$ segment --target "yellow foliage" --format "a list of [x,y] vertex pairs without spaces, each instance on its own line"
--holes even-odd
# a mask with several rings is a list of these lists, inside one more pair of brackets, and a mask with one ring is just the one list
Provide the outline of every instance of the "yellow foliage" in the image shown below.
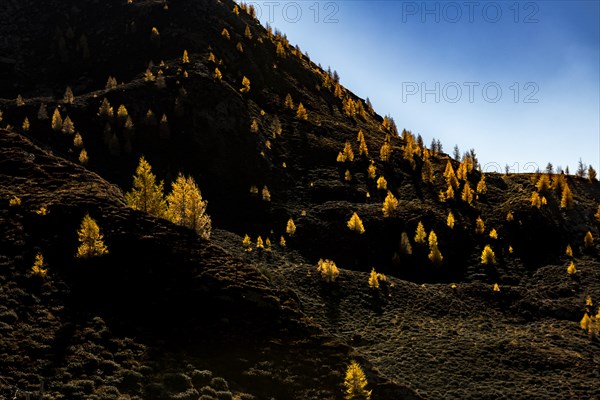
[[357,142],[359,143],[365,140],[363,131],[361,130],[359,130],[357,137]]
[[290,237],[294,236],[294,235],[296,231],[296,226],[292,218],[290,218],[287,223],[286,228],[286,232]]
[[384,176],[380,176],[377,180],[377,189],[380,190],[386,190],[387,188],[387,181]]
[[345,161],[353,161],[354,159],[354,155],[351,144],[347,141],[342,152]]
[[378,274],[376,273],[374,268],[373,268],[370,274],[368,282],[370,288],[374,289],[378,289],[379,287],[379,283]]
[[573,257],[573,252],[571,247],[569,243],[566,248],[566,250],[565,254],[569,257]]
[[466,181],[467,177],[467,167],[465,163],[463,162],[461,162],[457,171],[456,170],[456,175],[457,179],[464,181]]
[[127,193],[125,197],[127,205],[135,210],[138,210],[160,218],[164,217],[167,209],[164,197],[163,181],[156,183],[156,177],[152,172],[151,166],[142,155],[139,161],[133,180],[133,186],[132,191]]
[[265,185],[262,190],[262,199],[267,202],[269,202],[271,201],[271,197],[270,192],[267,186]]
[[428,256],[428,257],[431,261],[433,264],[438,265],[442,263],[443,259],[443,257],[438,247],[437,236],[433,230],[432,230],[429,235],[429,242],[430,252]]
[[241,53],[243,53],[244,52],[242,43],[240,42],[238,42],[236,46],[236,49]]
[[248,39],[252,39],[252,34],[250,29],[248,25],[246,25],[244,33],[244,36]]
[[344,386],[346,387],[345,396],[345,400],[370,400],[372,391],[365,390],[368,383],[365,375],[358,363],[353,360],[346,370],[346,376],[344,382]]
[[462,192],[461,199],[468,204],[472,204],[473,198],[473,191],[470,187],[470,185],[468,181],[467,180],[464,185]]
[[308,113],[307,111],[301,102],[300,102],[297,109],[296,116],[299,119],[304,120],[308,120]]
[[195,230],[202,239],[209,240],[211,232],[211,219],[206,213],[207,201],[203,200],[200,190],[192,177],[185,177],[180,173],[175,182],[172,183],[172,188],[171,192],[166,199],[168,205],[166,215],[169,220],[174,223]]
[[568,184],[565,183],[563,187],[560,206],[562,208],[571,208],[573,204],[573,196]]
[[182,57],[182,63],[184,64],[188,64],[190,62],[189,57],[187,50],[184,49],[184,51]]
[[221,33],[221,36],[227,40],[230,40],[230,36],[229,31],[225,28],[224,28]]
[[362,221],[356,212],[355,211],[347,223],[348,228],[353,231],[357,232],[362,235],[365,231]]
[[288,93],[285,98],[284,104],[286,108],[293,109],[294,109],[294,104],[291,95]]
[[[62,130],[63,122],[62,118],[58,109],[56,107],[55,109],[52,118],[51,126],[54,131],[60,131]],[[101,107],[101,111],[102,113],[102,109]]]
[[385,199],[383,203],[382,210],[384,217],[391,217],[396,213],[399,203],[399,202],[393,194],[389,191],[388,191]]
[[455,224],[455,220],[454,216],[452,212],[449,212],[447,219],[447,226],[453,229]]
[[243,76],[242,82],[242,86],[243,86],[240,90],[240,92],[244,93],[248,93],[250,90],[250,80],[245,76]]
[[490,238],[495,239],[499,238],[498,237],[497,232],[495,229],[492,229],[489,234]]
[[377,170],[375,165],[373,164],[375,163],[371,163],[368,168],[367,173],[368,171],[368,176],[370,179],[374,179],[376,178],[376,174]]
[[498,284],[496,282],[493,287],[493,291],[496,292],[500,292],[500,288]]
[[346,170],[345,173],[344,177],[345,181],[350,182],[352,180],[352,176],[349,170]]
[[321,276],[323,280],[329,283],[334,282],[339,275],[339,271],[336,265],[333,261],[326,259],[327,260],[319,259],[318,264],[317,271],[321,273]]
[[79,155],[78,159],[81,165],[87,165],[89,158],[86,150],[84,149],[82,149]]
[[48,215],[47,214],[48,212],[46,207],[45,206],[41,206],[37,211],[36,209],[36,214],[42,216]]
[[283,235],[281,235],[279,244],[280,244],[281,247],[286,247],[286,241]]
[[485,229],[485,224],[481,217],[479,216],[476,220],[476,226],[475,230],[477,234],[483,234],[483,233]]
[[514,219],[513,213],[510,210],[507,215],[506,219],[508,222],[512,222]]
[[62,126],[62,132],[65,134],[71,135],[74,134],[75,130],[75,128],[74,124],[68,115],[64,120]]
[[22,127],[22,128],[24,132],[28,132],[30,128],[30,123],[28,118],[26,116],[23,122]]
[[366,158],[368,155],[368,149],[365,139],[364,141],[364,136],[363,138],[360,142],[359,147],[359,155],[364,155]]
[[455,197],[455,193],[453,188],[452,185],[449,184],[447,190],[444,195],[445,199],[454,199]]
[[594,243],[594,239],[591,232],[589,231],[588,231],[585,236],[584,239],[584,248],[589,249],[593,247]]
[[447,184],[454,189],[456,189],[459,187],[459,183],[451,163],[449,159],[448,161],[443,175],[446,179]]
[[21,204],[21,198],[17,196],[13,196],[9,201],[9,206],[13,207],[20,206]]
[[487,186],[485,181],[485,177],[483,173],[481,174],[481,178],[477,185],[476,190],[478,194],[485,194],[487,191]]
[[77,252],[76,257],[81,258],[91,258],[108,254],[108,250],[103,241],[103,236],[100,232],[100,229],[95,220],[91,218],[89,214],[86,214],[81,222],[80,229],[78,232],[79,246]]
[[222,74],[219,68],[215,68],[214,72],[213,77],[218,80],[222,80]]
[[258,236],[256,246],[257,249],[262,250],[264,249],[264,244],[262,239],[261,236]]
[[493,251],[489,245],[485,245],[483,252],[482,250],[481,260],[482,264],[486,265],[489,264],[496,264],[495,255]]
[[35,259],[34,263],[32,267],[32,274],[33,276],[37,276],[41,278],[45,278],[47,274],[47,269],[43,269],[44,263],[43,255],[41,253],[37,253]]
[[242,242],[242,243],[245,248],[249,248],[252,244],[251,239],[246,233]]
[[514,250],[512,246],[513,245],[509,245],[509,246],[508,250],[509,254],[513,254]]
[[419,221],[416,231],[414,241],[415,239],[415,243],[421,244],[425,244],[425,241],[427,237],[427,235],[423,225],[421,221]]
[[380,149],[380,157],[381,161],[389,161],[392,151],[391,145],[386,141],[384,143]]

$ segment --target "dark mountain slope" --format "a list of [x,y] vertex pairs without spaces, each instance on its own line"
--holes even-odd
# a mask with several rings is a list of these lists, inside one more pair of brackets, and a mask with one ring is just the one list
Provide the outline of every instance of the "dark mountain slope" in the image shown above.
[[[134,370],[145,375],[134,389],[116,385],[123,393],[144,398],[177,398],[178,394],[144,393],[145,388],[163,380],[166,371],[192,375],[192,369],[210,369],[230,380],[236,390],[277,398],[340,398],[345,365],[354,357],[365,367],[375,398],[411,398],[415,395],[390,381],[405,384],[427,398],[551,398],[592,397],[597,388],[598,346],[578,327],[588,295],[596,302],[600,295],[598,247],[582,248],[585,232],[600,235],[594,214],[600,201],[600,185],[570,176],[565,178],[575,197],[572,208],[562,209],[560,189],[542,191],[548,204],[538,208],[530,206],[538,176],[486,174],[487,193],[478,195],[471,205],[461,201],[462,180],[455,200],[439,201],[439,192],[448,189],[443,174],[450,157],[433,150],[429,158],[436,180],[423,183],[424,156],[402,157],[411,135],[401,137],[365,104],[278,35],[269,32],[241,8],[238,16],[231,1],[134,1],[51,1],[35,12],[36,1],[3,2],[1,36],[18,40],[4,41],[0,68],[7,69],[0,84],[1,125],[16,127],[3,132],[2,202],[6,245],[4,286],[12,305],[5,310],[12,324],[11,311],[46,314],[48,309],[32,307],[40,290],[67,313],[69,330],[111,329],[109,337],[148,362]],[[126,209],[121,192],[130,189],[131,176],[142,154],[168,186],[180,171],[193,176],[200,185],[215,227],[210,243],[203,243],[190,232]],[[86,210],[98,219],[111,251],[103,260],[82,266],[74,258],[77,226]],[[73,144],[73,135],[52,130],[50,120],[36,117],[43,104],[50,118],[55,108],[73,121],[89,157],[86,168],[75,166],[80,150]],[[43,371],[26,376],[14,375],[27,363],[24,337],[12,335],[15,359],[2,375],[13,387],[34,384]],[[428,259],[429,246],[413,243],[418,221],[437,234],[443,265],[435,266]],[[386,194],[367,173],[372,162],[400,203],[396,215],[385,219],[381,209]],[[38,288],[28,276],[36,252],[44,250],[52,280]],[[277,242],[284,234],[288,247],[273,246],[273,252],[245,252],[241,244],[244,234]],[[322,283],[315,267],[319,258],[332,258],[343,271],[334,286]],[[125,128],[125,119],[98,113],[105,98],[115,112],[124,104],[134,127]],[[389,282],[378,291],[368,288],[368,272],[373,268],[388,275]],[[58,398],[63,386],[94,374],[61,370],[62,382],[53,388]],[[346,223],[356,211],[365,225],[364,235],[349,230]],[[481,251],[489,243],[496,254],[496,265],[481,265]],[[347,141],[352,146],[356,160],[341,163],[335,160]],[[573,246],[577,275],[567,275],[566,244]],[[402,254],[400,242],[404,231],[412,241],[413,255]],[[43,333],[47,320],[39,316],[28,320],[28,326]],[[392,159],[383,162],[378,151],[386,140],[390,140]],[[359,155],[358,131],[363,130],[370,155]],[[345,114],[350,99],[366,110],[353,116]],[[61,100],[67,84],[76,92],[73,105]],[[52,358],[65,365],[78,364],[62,351]],[[466,178],[474,190],[482,176],[475,169]],[[46,365],[50,353],[41,350],[31,358]],[[10,208],[8,201],[15,195],[23,198],[22,208]],[[479,215],[485,222],[485,232],[477,235],[474,223]],[[285,231],[289,217],[298,229],[292,238]],[[309,111],[307,120],[296,116],[299,102]],[[42,217],[33,212],[45,203],[52,212]],[[108,76],[115,77],[120,84],[104,89]],[[457,220],[453,230],[446,223],[450,210]],[[250,80],[250,91],[242,94],[243,76]],[[14,99],[20,92],[26,104],[18,106]],[[271,201],[264,201],[261,192],[266,185]],[[181,61],[184,50],[189,51],[190,63]],[[31,124],[28,131],[21,129],[26,116]],[[289,93],[295,107],[284,105]],[[93,390],[108,383],[99,378]],[[501,292],[492,292],[492,284],[499,283]],[[89,58],[80,42],[88,43]],[[53,329],[67,329],[52,322]]]

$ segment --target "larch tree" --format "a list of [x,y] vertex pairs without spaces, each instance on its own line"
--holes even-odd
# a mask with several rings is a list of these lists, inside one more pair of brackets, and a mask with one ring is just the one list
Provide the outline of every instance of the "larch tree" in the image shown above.
[[321,277],[325,282],[330,283],[334,282],[339,275],[339,270],[334,262],[330,260],[326,259],[320,259],[318,262],[317,270],[321,275]]
[[388,191],[383,203],[382,210],[384,217],[387,218],[394,216],[396,214],[399,203],[399,202],[393,194],[389,191]]
[[289,218],[289,219],[286,226],[286,233],[291,237],[295,235],[296,230],[296,226],[292,218]]
[[369,276],[369,278],[368,283],[370,288],[374,289],[378,289],[379,287],[379,282],[378,275],[373,267],[372,270]]
[[470,186],[469,182],[467,180],[464,185],[461,196],[461,199],[468,204],[472,204],[473,200],[473,191]]
[[570,189],[568,184],[565,184],[563,188],[561,199],[560,207],[568,209],[572,207],[574,202],[573,197],[573,195]]
[[366,389],[368,382],[364,373],[359,364],[354,361],[352,361],[347,369],[344,383],[345,389],[345,400],[370,400],[372,391]]
[[63,121],[59,111],[58,108],[55,108],[52,118],[51,125],[53,130],[58,132],[62,130],[63,125]]
[[453,168],[451,162],[448,160],[443,176],[444,176],[448,185],[454,189],[456,189],[459,187],[459,183]]
[[308,113],[304,106],[303,106],[302,102],[300,102],[297,109],[296,116],[299,119],[304,120],[308,120]]
[[593,165],[589,165],[588,168],[588,178],[591,183],[596,182],[597,180],[597,174],[596,170],[591,166]]
[[386,140],[380,149],[380,159],[385,162],[390,160],[392,149],[390,143]]
[[380,176],[377,180],[376,182],[378,191],[379,190],[387,190],[387,181],[384,176]]
[[350,161],[350,162],[354,161],[354,153],[351,145],[350,142],[346,141],[342,154],[344,159],[344,161]]
[[585,235],[584,240],[584,248],[586,249],[590,249],[593,247],[594,243],[594,239],[592,234],[589,230]]
[[483,234],[483,233],[485,230],[485,224],[481,217],[482,216],[478,216],[476,220],[476,225],[475,230],[477,234]]
[[108,254],[108,250],[103,241],[103,236],[100,232],[100,228],[94,219],[91,218],[89,214],[86,214],[82,220],[78,234],[78,239],[80,244],[77,250],[76,257],[81,258],[91,258]]
[[63,122],[62,127],[62,132],[65,134],[70,135],[74,134],[75,130],[75,128],[74,124],[68,115],[66,117]]
[[422,222],[420,220],[416,229],[415,237],[414,239],[415,243],[421,244],[425,244],[426,242],[427,235]]
[[455,218],[452,212],[450,211],[447,218],[447,226],[451,229],[453,229],[455,224]]
[[185,64],[189,64],[190,61],[189,56],[189,55],[186,49],[185,48],[182,57],[182,63]]
[[483,194],[487,193],[487,187],[485,179],[485,176],[482,172],[480,180],[477,185],[476,190],[478,194]]
[[70,86],[68,86],[64,94],[63,100],[65,104],[73,104],[74,100],[74,95],[72,90]]
[[438,247],[438,245],[437,236],[433,230],[432,230],[429,235],[428,241],[429,243],[430,252],[428,256],[431,262],[435,265],[439,265],[443,262],[443,257]]
[[353,231],[357,232],[362,235],[365,231],[362,221],[356,212],[355,211],[347,223],[348,228]]
[[192,177],[185,177],[180,173],[176,180],[172,185],[172,192],[166,197],[167,205],[167,216],[170,221],[176,224],[181,225],[194,230],[198,233],[200,237],[206,240],[210,239],[211,229],[211,219],[206,213],[207,201],[203,200],[199,189],[196,183]]
[[243,76],[242,82],[242,86],[243,86],[240,90],[241,93],[248,93],[250,90],[250,80],[245,76]]
[[486,265],[491,264],[496,264],[495,255],[492,249],[489,245],[486,245],[483,250],[482,252],[481,259],[482,264]]
[[156,177],[152,172],[151,166],[142,155],[139,161],[133,180],[133,189],[125,195],[125,199],[129,207],[149,214],[160,218],[164,217],[167,209],[166,202],[164,196],[163,181],[156,183]]
[[409,239],[408,235],[406,232],[402,232],[400,240],[400,249],[401,253],[407,255],[411,255],[412,253],[412,246]]

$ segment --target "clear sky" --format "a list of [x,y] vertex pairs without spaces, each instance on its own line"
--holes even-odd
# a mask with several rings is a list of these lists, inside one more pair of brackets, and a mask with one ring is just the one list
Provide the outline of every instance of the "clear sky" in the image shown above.
[[427,144],[434,137],[442,142],[445,152],[451,153],[456,143],[462,151],[474,148],[484,169],[490,171],[501,169],[507,164],[518,172],[531,172],[538,166],[543,170],[548,162],[575,170],[579,158],[600,170],[600,1],[372,1],[354,0],[332,1],[248,1],[256,7],[259,19],[285,33],[292,44],[297,44],[313,61],[338,72],[343,85],[361,97],[369,97],[378,113],[392,115],[400,130],[404,128],[422,136]]

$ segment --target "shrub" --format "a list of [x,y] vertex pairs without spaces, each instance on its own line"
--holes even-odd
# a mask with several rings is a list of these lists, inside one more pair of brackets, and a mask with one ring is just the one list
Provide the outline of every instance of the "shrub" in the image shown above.
[[492,265],[496,263],[495,256],[494,252],[493,251],[489,245],[486,245],[481,255],[481,263],[485,265],[492,264]]
[[152,172],[150,165],[142,155],[139,161],[133,180],[133,189],[125,195],[126,204],[135,210],[139,210],[160,218],[164,217],[167,208],[164,196],[163,181],[156,183],[156,177]]
[[362,235],[365,231],[363,224],[360,218],[357,214],[355,211],[347,223],[348,228],[353,231],[357,232]]
[[229,387],[227,382],[224,378],[220,377],[216,377],[211,380],[210,386],[218,391],[228,391]]
[[347,369],[344,383],[345,389],[345,399],[350,400],[370,400],[372,391],[365,390],[368,383],[365,375],[359,364],[354,361],[352,361]]
[[389,191],[388,190],[385,200],[384,199],[382,210],[384,217],[392,217],[396,213],[399,203],[399,202],[393,194]]
[[206,240],[210,239],[211,227],[211,219],[206,213],[207,202],[202,199],[201,193],[196,183],[192,177],[185,177],[180,173],[176,180],[172,185],[172,190],[166,199],[168,205],[166,214],[169,220],[173,223],[187,227],[196,231],[200,237]]
[[339,275],[339,271],[336,265],[333,261],[326,259],[327,260],[319,259],[318,264],[317,271],[321,273],[322,279],[328,283],[334,282]]
[[100,228],[94,219],[91,218],[89,214],[86,214],[82,220],[78,234],[79,242],[80,244],[77,251],[76,257],[81,258],[89,258],[96,257],[108,254],[108,250],[103,241],[103,236],[100,232]]

